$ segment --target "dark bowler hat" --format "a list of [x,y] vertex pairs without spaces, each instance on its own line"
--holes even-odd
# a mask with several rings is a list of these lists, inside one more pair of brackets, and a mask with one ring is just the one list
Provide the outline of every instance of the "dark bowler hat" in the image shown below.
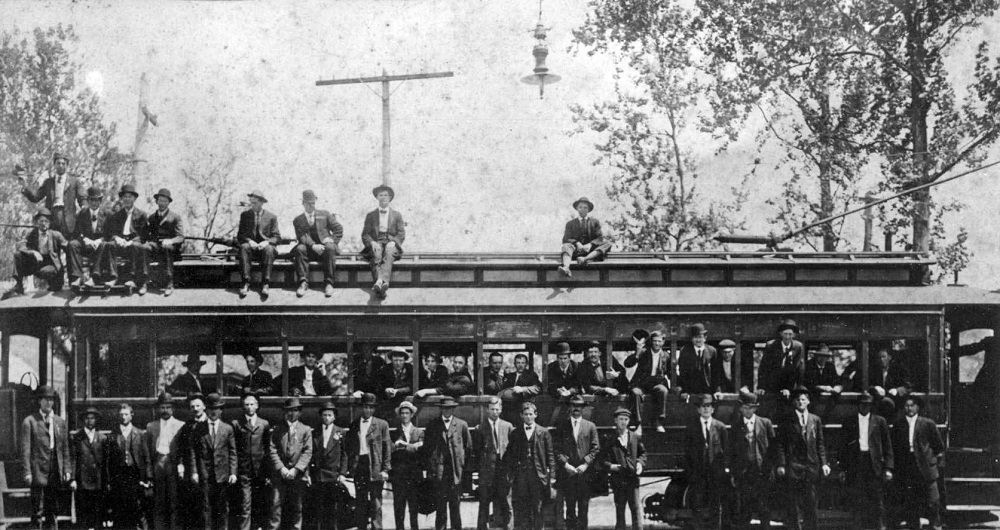
[[632,338],[636,340],[642,340],[648,342],[650,338],[649,332],[644,329],[637,329],[632,332]]
[[405,361],[409,361],[410,359],[408,352],[401,348],[395,348],[390,351],[390,359],[397,357],[403,357]]
[[169,190],[165,188],[161,188],[157,193],[153,195],[154,200],[161,196],[167,198],[169,202],[172,202],[172,199],[171,194]]
[[739,396],[739,401],[740,405],[747,406],[758,406],[759,404],[758,396],[754,393],[746,392],[741,392]]
[[706,328],[702,323],[696,323],[691,325],[689,329],[689,336],[694,337],[702,335],[708,332]]
[[708,405],[714,405],[715,403],[714,398],[712,394],[699,394],[691,397],[691,403],[697,406]]
[[103,199],[103,193],[101,189],[95,186],[90,186],[87,191],[87,200],[98,199]]
[[59,152],[55,152],[53,156],[53,162],[55,162],[61,159],[69,163],[69,158],[65,155]]
[[317,197],[313,190],[307,190],[309,189],[302,191],[302,201],[316,201]]
[[586,197],[581,197],[572,203],[575,210],[580,203],[584,203],[589,207],[589,211],[594,211],[594,204]]
[[578,395],[574,395],[569,402],[571,406],[586,406],[586,402],[582,396]]
[[265,203],[268,202],[266,198],[260,190],[255,189],[248,194],[248,197],[252,198],[256,198]]
[[328,400],[320,405],[319,410],[320,414],[324,411],[329,410],[336,412],[337,410],[336,404],[332,400]]
[[833,354],[828,345],[824,344],[820,344],[817,349],[814,353],[814,355],[832,357]]
[[861,404],[868,404],[870,405],[874,403],[874,399],[872,395],[867,393],[862,393],[859,399],[858,403]]
[[799,333],[799,329],[794,320],[790,319],[784,319],[778,327],[776,332],[780,333],[787,329],[793,330],[792,331],[797,334]]
[[554,354],[566,354],[571,353],[571,349],[570,345],[566,342],[561,342],[556,345]]
[[224,404],[220,395],[220,394],[214,392],[208,394],[206,398],[206,409],[219,409],[223,408]]
[[721,349],[732,349],[736,347],[736,346],[735,342],[729,339],[725,339],[721,341],[720,340],[719,347]]
[[300,410],[302,407],[301,403],[298,397],[291,397],[286,399],[283,407],[285,411],[286,410]]
[[40,385],[35,391],[35,397],[40,399],[41,398],[45,398],[56,399],[57,395],[55,391],[51,386],[47,385]]
[[137,192],[134,184],[126,183],[121,186],[118,196],[121,197],[126,194],[130,194],[134,197],[138,199],[139,195]]
[[374,406],[376,403],[376,396],[371,393],[363,393],[361,400],[361,404],[364,406]]
[[188,367],[194,364],[199,364],[199,366],[206,364],[206,361],[202,361],[199,355],[195,354],[191,354],[182,364],[183,366]]
[[81,414],[81,418],[85,418],[89,415],[93,415],[97,418],[100,418],[101,415],[99,410],[95,407],[89,405]]
[[372,193],[376,198],[378,194],[383,191],[387,191],[390,196],[390,200],[394,200],[394,189],[389,186],[385,185],[381,185],[373,188]]
[[173,404],[173,396],[169,393],[165,392],[161,392],[158,396],[155,404],[158,406],[164,404]]
[[458,404],[451,396],[447,396],[437,405],[441,408],[453,408],[458,406]]
[[627,408],[621,407],[619,407],[614,411],[613,416],[616,417],[622,415],[626,416],[630,418],[631,418],[631,413]]
[[38,218],[43,216],[48,218],[51,220],[52,216],[51,211],[45,207],[40,207],[36,212],[33,217],[34,220],[37,220]]

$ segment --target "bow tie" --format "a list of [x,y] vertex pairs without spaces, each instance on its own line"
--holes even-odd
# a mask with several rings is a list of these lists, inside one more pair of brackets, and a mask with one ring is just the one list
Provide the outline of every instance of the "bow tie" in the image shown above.
[[379,212],[383,214],[387,213],[389,211],[386,209],[379,209]]

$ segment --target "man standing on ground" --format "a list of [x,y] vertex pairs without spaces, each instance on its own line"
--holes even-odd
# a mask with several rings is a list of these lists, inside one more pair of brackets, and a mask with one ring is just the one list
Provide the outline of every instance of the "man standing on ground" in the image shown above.
[[382,496],[384,484],[388,479],[391,468],[391,444],[388,425],[386,421],[373,416],[376,404],[375,394],[365,393],[361,399],[361,416],[352,422],[347,434],[346,449],[348,457],[347,472],[354,477],[356,490],[356,522],[360,530],[374,529],[382,530]]
[[156,408],[159,419],[148,422],[146,426],[146,435],[147,451],[150,456],[150,467],[148,474],[152,481],[154,490],[152,516],[153,527],[157,530],[177,528],[179,523],[178,510],[178,465],[183,470],[183,461],[179,450],[180,442],[178,435],[185,423],[173,416],[173,397],[168,393],[161,393],[156,400]]
[[773,478],[771,467],[771,452],[776,436],[776,432],[771,420],[757,415],[759,404],[758,395],[751,393],[740,393],[740,417],[736,419],[731,429],[730,443],[728,448],[729,462],[736,494],[735,503],[729,503],[735,516],[734,527],[739,530],[749,530],[752,513],[757,513],[764,529],[770,526],[770,513],[769,504],[771,497]]
[[241,399],[243,413],[239,419],[232,422],[237,452],[238,472],[238,487],[239,505],[238,521],[240,530],[251,530],[267,526],[267,508],[270,500],[267,496],[268,468],[270,464],[268,441],[270,436],[270,425],[268,421],[258,416],[259,398],[254,393],[245,393]]
[[[513,527],[510,493],[510,484],[509,477],[502,463],[509,445],[509,438],[514,428],[510,423],[500,418],[502,410],[502,402],[499,397],[491,397],[487,409],[487,420],[478,428],[475,443],[475,450],[479,457],[479,508],[477,530],[485,530],[490,526],[489,521],[493,519],[494,525],[509,530]],[[490,510],[491,503],[493,507],[493,514],[491,519]]]
[[313,453],[312,429],[300,422],[301,405],[297,396],[285,400],[284,411],[284,420],[271,429],[269,439],[269,458],[273,474],[271,479],[272,487],[270,523],[267,527],[271,530],[278,530],[281,526],[301,529],[303,495],[306,483],[308,467]]
[[718,529],[721,525],[721,507],[730,472],[726,450],[728,446],[728,433],[724,424],[713,417],[715,411],[714,400],[711,394],[694,395],[693,402],[697,406],[698,416],[697,421],[688,425],[685,430],[685,444],[686,468],[689,484],[689,496],[694,516],[693,525],[695,529],[708,528]]
[[887,521],[884,497],[885,490],[884,485],[893,479],[894,456],[888,424],[884,418],[872,413],[874,398],[866,392],[859,397],[857,408],[857,416],[845,420],[843,425],[845,445],[839,453],[842,465],[846,470],[848,489],[851,495],[851,506],[856,528],[867,528],[869,520],[874,518],[878,530],[885,530]]
[[235,439],[233,428],[221,419],[223,404],[220,394],[213,393],[206,396],[206,405],[208,420],[198,425],[193,431],[186,457],[187,465],[191,470],[191,480],[194,485],[199,486],[202,494],[202,519],[206,528],[225,530],[228,526],[228,487],[236,484],[238,467]]
[[314,450],[310,466],[312,474],[314,514],[317,519],[317,529],[322,530],[335,530],[340,527],[338,518],[341,506],[338,487],[343,487],[346,481],[342,473],[346,468],[345,456],[343,447],[346,430],[334,424],[336,417],[336,404],[329,400],[320,407],[321,427],[314,432],[313,444]]
[[918,416],[923,407],[922,398],[908,394],[903,400],[904,418],[895,422],[892,428],[892,439],[898,483],[903,501],[903,512],[909,528],[920,529],[920,514],[926,514],[931,526],[936,530],[942,529],[940,509],[940,493],[938,489],[939,466],[943,460],[945,448],[934,421],[926,417]]
[[786,479],[793,508],[790,512],[791,517],[790,526],[797,530],[803,528],[813,530],[817,529],[817,509],[816,485],[822,477],[829,476],[831,469],[827,463],[823,429],[823,425],[819,417],[808,412],[809,398],[808,390],[804,388],[797,388],[791,394],[794,411],[779,428],[776,461],[776,473],[779,479]]
[[119,425],[113,429],[107,439],[105,455],[106,474],[109,481],[108,501],[112,509],[114,528],[138,529],[144,527],[140,501],[144,496],[144,489],[151,486],[148,480],[149,459],[143,432],[132,425],[133,411],[131,405],[123,402],[119,408]]
[[68,484],[73,478],[72,463],[70,457],[68,432],[65,420],[55,414],[53,407],[57,399],[57,393],[48,385],[43,385],[36,388],[35,395],[38,406],[38,411],[25,418],[21,424],[20,439],[21,461],[25,483],[29,485],[32,509],[31,520],[33,526],[40,528],[44,524],[50,527],[55,527],[59,509],[60,490],[63,484]]
[[518,529],[541,530],[543,524],[542,507],[545,501],[551,498],[551,488],[554,482],[555,457],[551,434],[546,428],[535,424],[537,409],[534,403],[528,402],[522,405],[521,412],[522,426],[514,429],[511,435],[507,453],[504,457],[505,468],[512,481],[514,522],[514,527]]
[[600,451],[600,447],[596,425],[582,416],[586,403],[582,397],[578,395],[570,400],[570,417],[561,422],[554,435],[554,446],[556,454],[556,486],[557,490],[556,509],[556,526],[561,527],[560,520],[563,513],[563,502],[565,502],[565,523],[567,530],[586,530],[588,526],[588,516],[590,495],[589,472]]
[[104,509],[106,508],[104,493],[107,482],[104,472],[104,453],[105,435],[95,427],[100,412],[94,407],[88,407],[83,414],[83,427],[73,435],[70,441],[72,460],[74,464],[73,479],[69,486],[75,492],[78,520],[86,529],[91,530],[103,528]]
[[441,415],[427,426],[424,449],[427,455],[430,478],[435,482],[437,502],[435,525],[436,530],[444,530],[450,517],[452,530],[462,530],[460,505],[461,485],[467,457],[472,448],[472,441],[467,422],[453,415],[458,403],[448,395],[440,404]]

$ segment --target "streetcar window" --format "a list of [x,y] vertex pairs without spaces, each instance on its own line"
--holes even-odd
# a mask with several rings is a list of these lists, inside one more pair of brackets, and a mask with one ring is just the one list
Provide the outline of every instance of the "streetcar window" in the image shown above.
[[[206,342],[187,342],[166,341],[156,343],[157,356],[155,365],[157,386],[156,393],[165,392],[182,397],[194,393],[205,394],[218,391],[217,376],[216,347],[214,343]],[[146,392],[132,395],[137,396],[146,395]]]
[[[928,392],[928,350],[926,341],[913,339],[892,339],[890,340],[874,340],[870,342],[870,358],[869,385],[896,388],[907,386],[910,391],[921,392]],[[884,381],[888,377],[891,381]]]
[[149,360],[150,344],[145,341],[114,341],[91,344],[91,381],[92,397],[150,397],[153,392],[150,381],[150,371]]
[[986,360],[987,345],[994,335],[993,329],[973,329],[960,332],[959,337],[958,375],[959,383],[971,384],[975,382]]
[[372,393],[377,396],[383,395],[382,380],[380,373],[384,366],[391,364],[390,352],[395,349],[401,349],[407,352],[410,357],[409,363],[412,363],[412,342],[361,342],[355,343],[351,369],[348,378],[352,381],[354,392]]
[[223,383],[225,395],[239,396],[245,392],[251,392],[261,395],[280,395],[280,386],[275,388],[275,380],[279,383],[282,367],[282,345],[277,343],[269,344],[260,344],[244,342],[223,342],[222,346],[223,354]]
[[496,395],[499,390],[497,381],[491,375],[493,368],[493,363],[500,362],[502,374],[507,374],[515,371],[515,359],[522,354],[528,359],[527,367],[533,369],[536,375],[541,379],[541,344],[529,342],[501,343],[484,343],[482,357],[480,361],[483,366],[483,394]]
[[38,338],[28,335],[10,335],[10,351],[9,378],[8,382],[25,384],[33,389],[39,385],[39,342]]
[[[456,368],[468,374],[472,382],[471,390],[459,392],[463,395],[474,395],[478,393],[476,383],[477,366],[476,361],[477,342],[462,342],[455,341],[451,342],[420,342],[420,364],[423,376],[422,381],[426,381],[431,365],[443,366],[449,376],[460,379],[460,376],[455,376]],[[462,381],[456,380],[453,392],[458,392],[458,388],[465,385]]]
[[[288,395],[315,395],[319,396],[338,395],[345,395],[349,393],[349,374],[347,361],[348,357],[346,344],[321,342],[295,343],[290,342],[288,348]],[[313,358],[315,361],[312,369],[318,371],[321,376],[310,388],[303,378]],[[276,373],[273,393],[280,395],[282,391],[282,380],[279,363],[279,369]]]

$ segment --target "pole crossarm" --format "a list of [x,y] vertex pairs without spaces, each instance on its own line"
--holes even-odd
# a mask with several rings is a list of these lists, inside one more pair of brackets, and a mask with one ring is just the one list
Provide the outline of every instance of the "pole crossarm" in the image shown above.
[[404,81],[410,80],[453,77],[455,72],[447,71],[449,72],[420,73],[418,74],[386,75],[375,77],[347,78],[341,79],[317,80],[315,86],[322,86],[382,82]]

